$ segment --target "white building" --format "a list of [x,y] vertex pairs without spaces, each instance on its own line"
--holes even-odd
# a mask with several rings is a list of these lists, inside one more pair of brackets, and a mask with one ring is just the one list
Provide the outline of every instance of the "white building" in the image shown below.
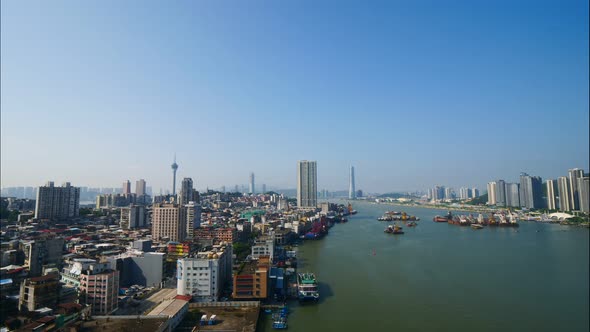
[[559,177],[557,180],[558,191],[559,199],[559,207],[560,211],[571,211],[572,207],[570,203],[570,192],[569,181],[567,177]]
[[223,289],[224,285],[232,282],[232,257],[233,253],[231,244],[223,244],[214,246],[212,250],[198,253],[193,257],[179,259],[177,262],[177,295],[191,295],[196,301],[209,302],[214,302],[218,300]]
[[316,208],[317,202],[317,165],[316,161],[298,161],[297,178],[297,200],[298,208]]
[[556,188],[557,188],[555,180],[547,180],[546,184],[547,188],[547,208],[550,210],[555,210],[556,208]]
[[186,214],[187,218],[186,224],[187,230],[186,229],[187,238],[192,239],[194,236],[194,229],[200,227],[201,221],[201,211],[202,213],[201,205],[192,201],[185,205],[187,210]]
[[496,182],[490,182],[487,184],[488,198],[487,204],[490,205],[495,205],[496,203]]
[[256,240],[254,244],[251,249],[251,254],[253,258],[257,259],[261,256],[270,256],[270,261],[273,262],[274,252],[274,248],[275,242],[273,237],[266,237],[268,238],[260,239]]

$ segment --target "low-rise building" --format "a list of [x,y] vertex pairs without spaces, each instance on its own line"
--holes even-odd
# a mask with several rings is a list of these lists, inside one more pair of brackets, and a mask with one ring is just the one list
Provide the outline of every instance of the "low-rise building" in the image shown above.
[[222,243],[220,242],[232,243],[237,240],[237,229],[229,227],[220,228],[208,227],[202,227],[195,230],[195,237],[199,239],[209,239],[214,241],[214,243]]
[[58,297],[60,290],[59,274],[52,274],[54,273],[26,279],[21,283],[19,301],[19,309],[25,311],[31,312],[44,307],[54,308],[58,303]]
[[274,250],[275,246],[273,236],[265,236],[257,239],[251,249],[251,254],[253,258],[257,259],[263,256],[269,256],[271,263],[274,258]]
[[270,264],[270,258],[267,256],[261,256],[258,260],[245,263],[239,272],[234,275],[233,282],[233,293],[232,295],[234,299],[265,299],[268,295],[268,276]]
[[232,257],[233,253],[231,244],[222,244],[214,246],[211,250],[197,253],[192,257],[179,259],[177,263],[177,295],[190,295],[197,301],[217,301],[225,285],[231,283],[232,271]]
[[92,259],[74,259],[69,262],[68,266],[63,269],[62,280],[66,285],[78,289],[79,293],[80,302],[84,304],[90,304],[92,307],[92,315],[107,315],[115,311],[118,307],[119,271],[110,269],[110,263],[100,263]]
[[179,298],[175,298],[173,299],[166,300],[161,303],[155,308],[146,315],[149,316],[167,316],[169,320],[168,322],[169,330],[171,331],[175,329],[181,322],[188,311],[188,300]]

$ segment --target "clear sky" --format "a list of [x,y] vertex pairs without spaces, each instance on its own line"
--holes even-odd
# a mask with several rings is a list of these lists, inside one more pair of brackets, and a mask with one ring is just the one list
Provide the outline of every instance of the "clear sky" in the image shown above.
[[424,189],[433,185],[480,186],[493,179],[517,180],[520,171],[549,178],[565,175],[570,167],[589,168],[589,98],[588,1],[122,1],[37,1],[5,0],[1,4],[1,186],[40,185],[50,180],[84,186],[118,186],[126,179],[144,178],[155,190],[171,188],[171,163],[175,152],[179,166],[178,177],[192,177],[199,188],[247,183],[249,172],[255,172],[257,183],[287,188],[295,188],[297,159],[318,161],[318,189],[347,189],[349,164],[356,167],[357,188],[373,192]]

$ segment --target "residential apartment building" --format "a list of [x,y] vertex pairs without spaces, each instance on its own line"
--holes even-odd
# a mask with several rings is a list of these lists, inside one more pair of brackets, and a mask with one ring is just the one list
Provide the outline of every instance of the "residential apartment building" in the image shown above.
[[307,161],[298,161],[297,178],[297,200],[298,208],[316,208],[317,204],[317,165],[316,161]]
[[570,205],[572,210],[580,210],[580,200],[579,185],[578,178],[584,178],[584,170],[577,168],[572,169],[568,170],[569,183],[570,191]]
[[578,194],[579,198],[580,206],[579,210],[586,213],[590,212],[590,196],[589,198],[590,192],[590,177],[582,177],[578,178]]
[[212,240],[215,244],[222,242],[232,243],[237,240],[237,229],[229,227],[221,228],[206,227],[202,227],[195,230],[195,238],[199,239],[203,239]]
[[176,204],[168,203],[160,203],[158,204],[154,204],[152,210],[152,239],[155,241],[160,241],[164,240],[181,242],[185,240],[187,235],[186,233],[187,229],[186,225],[187,217],[187,208]]
[[22,310],[31,312],[44,307],[55,308],[58,303],[58,296],[61,288],[59,274],[55,273],[56,274],[49,274],[42,276],[25,279],[21,284],[20,288],[19,305],[19,309]]
[[547,208],[550,210],[556,210],[557,208],[556,202],[557,204],[556,198],[557,188],[557,184],[555,180],[547,180],[546,184],[547,198]]
[[559,177],[557,180],[558,193],[559,197],[559,210],[562,211],[571,211],[572,209],[570,202],[570,194],[569,179],[566,177]]
[[146,207],[142,205],[132,205],[128,207],[121,208],[120,221],[120,227],[123,229],[134,229],[147,227],[148,223],[148,215]]
[[496,205],[496,182],[489,182],[487,185],[488,199],[487,204],[490,205]]
[[92,305],[92,315],[106,315],[110,314],[118,308],[119,275],[119,271],[111,269],[109,263],[100,263],[92,259],[74,259],[68,262],[68,266],[63,269],[62,280],[66,286],[76,288],[79,292],[80,303]]
[[511,207],[520,207],[520,187],[518,183],[506,183],[505,185],[506,201],[506,206]]
[[54,182],[49,181],[46,186],[38,187],[35,210],[35,219],[65,220],[79,216],[80,188],[71,186],[69,182],[66,182],[63,186],[59,187],[54,186]]
[[29,271],[29,276],[34,277],[41,276],[43,267],[45,265],[59,265],[62,261],[65,239],[57,237],[58,238],[52,238],[38,239],[21,243],[21,249],[23,250],[25,257],[24,265],[28,267]]

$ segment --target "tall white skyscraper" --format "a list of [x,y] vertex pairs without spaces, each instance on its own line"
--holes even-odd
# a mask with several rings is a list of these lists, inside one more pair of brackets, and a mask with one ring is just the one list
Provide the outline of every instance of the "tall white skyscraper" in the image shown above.
[[496,182],[490,182],[487,184],[488,198],[488,205],[495,205],[496,203]]
[[569,178],[570,198],[570,204],[572,210],[580,210],[580,203],[578,185],[578,178],[582,178],[584,175],[584,170],[576,168],[568,171]]
[[249,193],[251,194],[255,194],[255,176],[253,172],[251,172],[249,178]]
[[547,180],[546,184],[547,188],[547,208],[550,210],[555,210],[556,208],[556,194],[557,188],[556,181],[554,180]]
[[143,179],[139,179],[141,180],[136,181],[136,194],[138,197],[141,196],[146,195],[146,181]]
[[317,165],[316,161],[308,161],[304,160],[302,161],[298,161],[297,178],[297,203],[299,208],[315,208],[317,205]]
[[570,195],[569,180],[567,177],[559,177],[557,180],[559,200],[559,207],[560,211],[571,211],[570,199]]
[[355,180],[354,167],[352,166],[350,166],[349,183],[349,199],[355,199],[356,197]]

